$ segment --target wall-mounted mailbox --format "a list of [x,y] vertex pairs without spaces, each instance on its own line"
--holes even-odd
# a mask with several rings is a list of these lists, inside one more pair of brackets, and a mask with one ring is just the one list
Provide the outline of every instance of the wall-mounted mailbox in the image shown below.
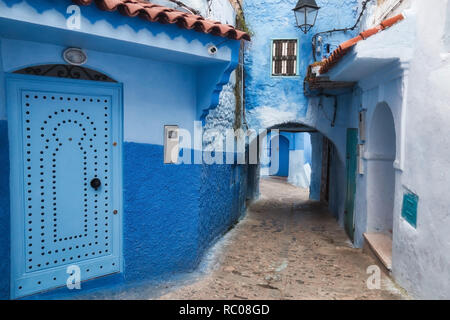
[[357,157],[358,161],[357,168],[358,166],[358,174],[363,175],[364,173],[364,164],[363,159],[364,149],[364,145],[362,144],[358,144],[358,153]]
[[179,130],[178,126],[174,125],[165,125],[164,128],[164,164],[174,164],[178,163],[179,149]]
[[363,110],[359,112],[359,137],[361,142],[364,143],[366,140],[366,110]]

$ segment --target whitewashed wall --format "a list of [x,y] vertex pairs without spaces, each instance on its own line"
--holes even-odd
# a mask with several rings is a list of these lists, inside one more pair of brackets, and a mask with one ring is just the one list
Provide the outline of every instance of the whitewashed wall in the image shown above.
[[[450,232],[450,203],[448,195],[448,184],[450,180],[450,111],[449,107],[450,95],[450,57],[446,31],[450,18],[450,0],[413,0],[403,2],[401,6],[410,7],[405,13],[405,21],[400,22],[398,28],[385,31],[372,41],[366,40],[355,48],[356,55],[361,55],[364,50],[374,51],[385,46],[386,51],[395,52],[395,42],[389,41],[390,37],[397,37],[397,44],[408,38],[411,55],[399,54],[397,66],[392,66],[374,73],[358,82],[362,90],[362,106],[367,109],[366,125],[368,129],[371,124],[376,106],[387,103],[394,117],[396,138],[395,177],[395,186],[393,216],[393,275],[396,281],[415,298],[450,299]],[[377,161],[377,155],[370,152],[370,134],[364,155],[365,175],[358,176],[355,209],[357,244],[361,245],[361,234],[369,230],[379,222],[373,216],[386,209],[382,199],[374,199],[375,193],[373,186],[377,184],[377,179],[384,179],[375,172],[371,172],[371,165]],[[411,191],[419,196],[417,220],[417,228],[412,227],[401,215],[404,194]],[[365,22],[373,18],[373,13]],[[399,9],[388,16],[398,13]]]
[[[198,10],[202,16],[208,19],[211,19],[222,22],[220,23],[235,25],[235,14],[234,9],[229,0],[180,0],[182,3],[191,8]],[[168,7],[177,9],[182,10],[182,8],[176,4],[167,0],[153,0],[150,2],[157,4],[163,5]]]
[[429,298],[450,299],[450,202],[448,194],[448,187],[450,179],[450,110],[449,106],[450,96],[450,55],[444,43],[445,28],[450,18],[448,14],[449,0],[414,0],[412,6],[417,16],[416,30],[417,38],[415,43],[417,47],[409,69],[409,81],[405,120],[405,160],[402,177],[402,186],[415,191],[419,196],[418,221],[417,230],[412,228],[401,218],[397,229],[399,236],[393,249],[394,275],[401,285],[420,298]]
[[[366,13],[362,20],[361,29],[365,29],[370,28],[377,25],[382,21],[404,11],[405,9],[409,8],[414,0],[373,0],[368,4]],[[360,0],[361,5],[365,0]]]

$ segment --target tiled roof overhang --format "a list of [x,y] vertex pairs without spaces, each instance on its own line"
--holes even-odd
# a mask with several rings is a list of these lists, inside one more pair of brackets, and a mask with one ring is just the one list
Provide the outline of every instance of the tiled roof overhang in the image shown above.
[[192,29],[196,31],[223,37],[235,40],[245,40],[250,41],[250,37],[248,33],[235,29],[233,26],[220,23],[215,21],[207,20],[200,16],[186,13],[170,8],[148,2],[137,0],[72,0],[75,4],[82,5],[89,5],[95,2],[98,8],[104,11],[118,11],[123,15],[131,17],[139,16],[141,18],[153,22],[158,22],[164,24],[176,24],[181,28],[188,29]]
[[403,14],[399,14],[382,22],[377,26],[362,32],[356,37],[349,40],[343,43],[326,59],[321,62],[322,66],[319,70],[320,74],[325,74],[339,62],[351,49],[354,46],[359,42],[364,40],[390,27],[404,19]]

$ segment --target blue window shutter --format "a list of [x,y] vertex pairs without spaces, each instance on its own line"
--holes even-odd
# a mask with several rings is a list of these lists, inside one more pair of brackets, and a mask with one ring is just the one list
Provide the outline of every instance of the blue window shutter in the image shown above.
[[412,193],[409,192],[404,194],[402,210],[402,217],[410,224],[415,228],[417,228],[417,214],[418,200],[419,200],[418,196]]

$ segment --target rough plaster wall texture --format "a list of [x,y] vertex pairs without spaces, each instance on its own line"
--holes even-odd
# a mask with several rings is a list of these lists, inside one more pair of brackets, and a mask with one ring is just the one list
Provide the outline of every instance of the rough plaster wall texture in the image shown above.
[[247,173],[246,166],[228,165],[203,165],[201,177],[199,233],[200,245],[201,250],[205,250],[214,240],[224,234],[241,216],[245,212],[246,184],[246,175]]
[[133,143],[124,143],[124,246],[125,276],[127,280],[138,280],[193,269],[198,261],[199,257],[199,240],[197,227],[199,222],[200,180],[202,169],[200,165],[163,165],[163,147],[159,146]]
[[[337,29],[351,27],[355,24],[358,15],[360,11],[360,7],[357,0],[346,0],[342,1],[330,0],[325,1],[316,1],[321,8],[319,11],[319,15],[316,23],[319,27],[317,31],[319,32],[333,29]],[[353,31],[341,32],[330,34],[323,34],[319,36],[322,38],[322,44],[321,51],[316,53],[316,57],[318,61],[328,57],[341,43],[357,34],[358,30]],[[325,21],[327,21],[327,25],[321,25]]]
[[234,224],[245,211],[246,183],[245,179],[247,172],[245,166],[229,165],[163,165],[163,146],[132,143],[125,143],[124,148],[124,242],[125,280],[130,281],[150,279],[167,276],[177,272],[189,271],[196,267],[204,252],[213,242]]
[[[450,60],[447,55],[441,55],[447,52],[441,40],[444,28],[435,26],[445,26],[446,2],[436,1],[414,1],[414,9],[418,12],[416,29],[417,35],[417,48],[409,70],[409,84],[407,101],[406,130],[407,139],[406,144],[405,166],[402,178],[403,185],[418,194],[419,198],[417,231],[401,218],[399,222],[398,239],[394,244],[393,252],[394,258],[393,273],[398,282],[414,295],[420,298],[450,299],[450,293],[450,232],[449,234],[450,218],[448,195],[448,181],[450,181],[450,152],[448,148],[450,133],[450,114],[448,110],[450,74]],[[430,136],[434,140],[430,144]]]
[[214,147],[218,150],[224,150],[224,141],[216,140],[214,131],[209,130],[212,129],[216,130],[222,134],[225,140],[225,133],[227,129],[232,129],[234,124],[235,116],[235,110],[236,100],[234,92],[235,80],[235,72],[233,72],[230,83],[229,83],[224,86],[220,95],[219,104],[215,109],[211,110],[205,120],[203,140],[204,147],[209,146]]
[[[318,1],[318,5],[322,7],[319,13],[315,27],[306,36],[296,27],[294,15],[292,9],[297,2],[293,0],[261,1],[257,0],[246,0],[244,5],[247,21],[254,35],[245,56],[246,84],[246,107],[249,126],[256,129],[263,128],[290,121],[302,121],[306,114],[308,102],[302,91],[302,83],[307,71],[307,67],[312,61],[312,55],[311,38],[313,34],[319,31],[327,30],[342,26],[346,26],[354,22],[357,6],[357,0],[335,1]],[[271,77],[271,39],[299,39],[299,77]],[[347,39],[353,35],[349,33],[345,34],[337,34],[332,38],[338,43]]]
[[247,179],[248,183],[247,188],[247,200],[251,201],[256,200],[259,196],[260,192],[259,185],[259,181],[261,174],[260,175],[261,170],[260,165],[248,165],[247,174]]

